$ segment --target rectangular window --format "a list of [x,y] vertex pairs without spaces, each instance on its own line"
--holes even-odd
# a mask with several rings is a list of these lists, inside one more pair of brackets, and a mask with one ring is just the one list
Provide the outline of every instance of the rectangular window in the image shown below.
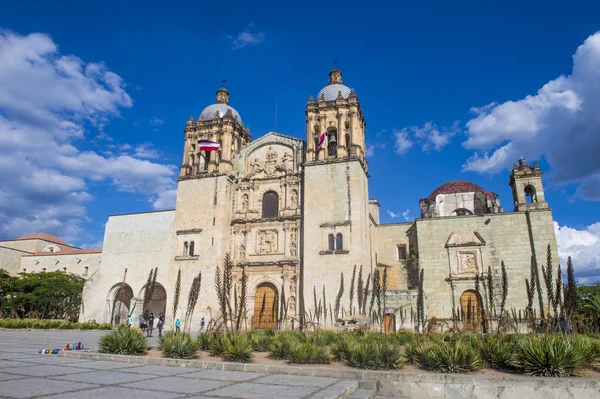
[[213,218],[213,226],[215,226],[216,222],[216,218]]
[[406,260],[407,256],[406,246],[404,245],[398,245],[397,248],[397,260]]
[[212,244],[210,244],[214,246],[214,236],[212,239]]

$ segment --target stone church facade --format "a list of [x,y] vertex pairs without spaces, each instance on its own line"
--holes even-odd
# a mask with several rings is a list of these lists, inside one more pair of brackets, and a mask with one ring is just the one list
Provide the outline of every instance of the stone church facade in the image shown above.
[[[329,74],[329,82],[314,99],[311,95],[305,108],[306,140],[271,132],[253,141],[238,112],[229,103],[229,93],[224,87],[217,91],[216,102],[203,110],[198,119],[191,118],[185,125],[183,155],[174,210],[110,216],[106,226],[100,266],[86,280],[81,320],[114,321],[116,314],[136,316],[141,312],[145,286],[150,270],[158,267],[157,284],[149,307],[155,314],[161,311],[172,321],[174,289],[178,272],[182,274],[181,296],[176,314],[183,320],[192,279],[200,272],[202,277],[200,295],[192,323],[196,330],[202,316],[208,321],[219,318],[219,308],[214,284],[217,265],[222,269],[226,252],[232,256],[237,292],[243,271],[248,277],[248,310],[245,328],[295,327],[301,313],[314,318],[320,300],[329,312],[334,303],[343,277],[345,289],[340,302],[345,319],[351,310],[349,293],[354,266],[363,268],[363,280],[377,268],[387,274],[386,329],[413,328],[410,314],[415,308],[419,270],[424,270],[424,289],[427,317],[450,319],[467,297],[484,307],[486,301],[474,291],[476,275],[500,279],[500,264],[504,260],[511,285],[507,307],[526,308],[524,281],[528,277],[531,256],[543,264],[548,244],[558,257],[551,210],[545,201],[540,168],[520,160],[510,175],[514,209],[505,213],[497,195],[466,181],[453,181],[441,186],[420,201],[421,217],[409,223],[380,224],[378,201],[369,198],[365,135],[366,122],[356,92],[342,83],[342,73],[334,68]],[[198,140],[220,142],[220,151],[199,151]],[[285,300],[287,318],[277,323],[281,300]],[[331,329],[336,320],[328,320],[319,324]],[[318,146],[322,132],[326,136],[320,152]],[[355,293],[352,307],[355,313],[358,299]]]

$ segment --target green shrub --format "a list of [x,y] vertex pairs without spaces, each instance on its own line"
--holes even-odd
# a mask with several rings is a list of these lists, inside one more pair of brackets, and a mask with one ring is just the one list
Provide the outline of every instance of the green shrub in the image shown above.
[[171,331],[159,338],[159,347],[163,353],[163,357],[185,359],[192,359],[197,357],[198,346],[197,341],[193,339],[190,335],[184,333],[174,334]]
[[513,363],[514,343],[503,339],[493,335],[486,335],[479,343],[479,353],[483,363],[488,367],[495,369],[511,367]]
[[353,342],[347,346],[347,363],[349,366],[366,369],[383,370],[398,369],[402,367],[403,361],[402,351],[400,346],[389,342],[371,342],[363,343]]
[[270,345],[268,351],[269,352],[268,357],[273,359],[280,360],[284,360],[288,358],[290,351],[291,343],[295,341],[291,340],[283,339],[278,336]]
[[358,340],[347,335],[340,335],[337,341],[331,345],[331,354],[334,361],[341,362],[347,362],[349,355],[349,346],[353,344],[358,341]]
[[100,352],[106,353],[128,355],[142,355],[146,353],[148,345],[147,339],[139,329],[122,326],[118,330],[110,332],[100,338],[99,343]]
[[582,353],[582,349],[570,340],[560,336],[543,335],[539,336],[527,337],[521,339],[517,344],[515,357],[516,363],[525,373],[536,376],[553,377],[566,377],[577,376],[582,368],[586,366],[586,354]]
[[389,335],[391,341],[392,341],[398,345],[408,345],[406,344],[414,343],[416,339],[414,333],[406,331],[399,331]]
[[231,334],[226,337],[223,347],[223,352],[222,356],[225,361],[247,363],[252,362],[253,350],[253,346],[252,342],[248,337],[244,335]]
[[209,342],[209,350],[212,356],[222,356],[224,352],[224,348],[226,340],[225,334],[221,333],[215,333],[211,335]]
[[443,373],[462,373],[477,370],[480,366],[480,359],[476,350],[469,344],[459,341],[455,343],[431,344],[422,356],[421,363],[422,366],[431,370]]
[[288,362],[296,364],[329,364],[331,360],[326,347],[313,345],[309,342],[301,343],[303,342],[295,342],[291,344],[287,358]]
[[422,365],[425,361],[425,357],[429,348],[429,343],[412,343],[406,345],[405,349],[405,353],[404,355],[406,359],[407,363],[415,365]]
[[100,330],[112,330],[112,325],[109,323],[103,323],[97,326],[99,327],[96,327]]
[[269,347],[273,340],[273,336],[259,333],[257,334],[251,335],[250,337],[254,351],[259,352],[267,352]]
[[66,330],[72,329],[75,329],[75,323],[67,322],[63,323],[57,328],[61,329]]
[[211,334],[207,333],[200,333],[197,338],[197,344],[200,350],[208,351],[210,350],[210,346]]

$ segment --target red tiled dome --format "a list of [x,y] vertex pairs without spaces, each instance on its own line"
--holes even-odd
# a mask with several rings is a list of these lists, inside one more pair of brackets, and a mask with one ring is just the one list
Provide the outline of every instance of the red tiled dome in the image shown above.
[[38,239],[69,246],[66,242],[59,238],[53,235],[45,233],[32,233],[18,238],[17,240],[23,240]]
[[435,201],[436,197],[441,194],[452,194],[470,192],[480,192],[487,198],[492,198],[496,196],[494,193],[485,190],[476,184],[467,181],[461,180],[456,180],[444,184],[435,189],[430,195],[426,198],[427,202],[431,202]]

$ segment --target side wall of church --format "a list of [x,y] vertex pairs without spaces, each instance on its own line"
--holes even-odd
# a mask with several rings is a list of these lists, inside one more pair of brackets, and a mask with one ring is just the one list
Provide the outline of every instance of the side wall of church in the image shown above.
[[[388,290],[408,290],[408,276],[407,265],[409,258],[409,242],[408,231],[413,223],[398,223],[392,224],[378,225],[375,231],[377,238],[378,245],[377,245],[375,257],[378,267],[383,267],[387,268],[388,279],[387,286]],[[404,247],[405,251],[405,259],[400,259],[399,254],[398,247]]]
[[83,253],[63,254],[57,252],[50,255],[24,256],[21,261],[21,270],[26,269],[26,273],[48,271],[46,272],[59,271],[78,275],[85,278],[94,273],[99,269],[101,262],[101,253]]
[[[488,266],[491,266],[492,272],[496,287],[500,287],[501,261],[505,263],[509,281],[507,308],[525,309],[527,302],[525,279],[529,277],[533,246],[539,267],[546,262],[546,251],[549,243],[556,263],[558,255],[551,210],[547,209],[529,212],[515,212],[467,216],[420,219],[416,221],[417,226],[419,267],[424,269],[424,290],[426,298],[427,317],[451,319],[453,307],[460,308],[460,296],[466,290],[475,290],[475,278],[456,277],[451,279],[451,272],[456,276],[458,266],[454,256],[464,253],[474,254],[472,261],[477,268],[478,272],[487,274]],[[473,236],[474,232],[478,233],[485,243],[478,246],[445,247],[452,234]],[[499,290],[496,289],[496,303],[499,303]]]
[[169,275],[169,258],[174,216],[175,211],[163,211],[147,213],[110,216],[106,225],[102,258],[102,267],[87,280],[84,287],[83,300],[84,305],[79,321],[95,320],[99,322],[111,322],[112,306],[117,289],[123,281],[132,288],[134,297],[131,304],[132,315],[135,319],[142,311],[142,304],[143,292],[150,270],[158,267],[157,282],[164,286],[168,295],[170,286],[169,282],[174,279]]
[[[322,296],[323,287],[325,287],[327,301],[333,307],[340,285],[341,273],[343,273],[345,290],[343,296],[342,305],[347,313],[349,305],[348,295],[354,264],[368,269],[371,264],[371,258],[369,234],[368,197],[368,180],[359,160],[307,165],[305,169],[305,202],[304,211],[305,215],[304,238],[304,294],[306,311],[314,310],[313,288],[317,290],[318,297]],[[332,234],[335,238],[339,232],[343,238],[343,250],[329,251],[328,235]]]

